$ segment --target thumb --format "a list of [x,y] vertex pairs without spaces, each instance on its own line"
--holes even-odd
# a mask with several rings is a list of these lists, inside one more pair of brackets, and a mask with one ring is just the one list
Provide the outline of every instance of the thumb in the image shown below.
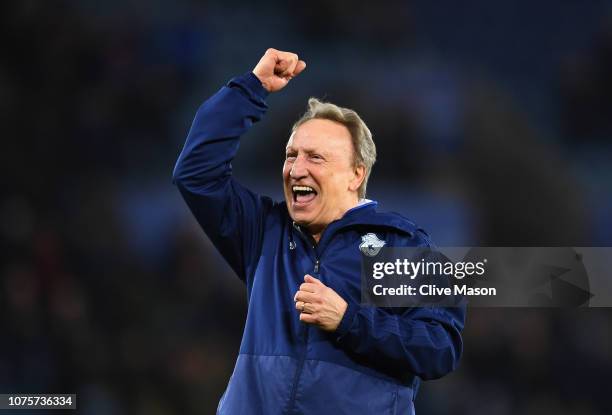
[[304,277],[304,281],[307,283],[312,283],[322,285],[324,284],[319,280],[308,274],[307,273]]
[[305,61],[301,60],[299,60],[293,72],[292,76],[294,77],[301,73],[306,67],[306,65]]

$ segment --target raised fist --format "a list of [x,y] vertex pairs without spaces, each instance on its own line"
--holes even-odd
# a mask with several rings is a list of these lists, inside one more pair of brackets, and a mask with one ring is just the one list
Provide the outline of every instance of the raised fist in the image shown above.
[[254,69],[253,72],[257,77],[268,92],[275,92],[285,87],[290,80],[295,77],[305,69],[306,65],[304,61],[298,59],[298,55],[290,52],[281,51],[271,48],[269,48],[262,57]]

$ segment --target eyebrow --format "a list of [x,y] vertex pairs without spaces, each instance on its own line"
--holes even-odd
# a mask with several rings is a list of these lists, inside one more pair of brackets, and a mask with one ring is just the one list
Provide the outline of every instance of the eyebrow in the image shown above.
[[[314,149],[310,148],[304,148],[306,149],[301,149],[307,154],[312,154],[316,153],[318,154],[325,155],[327,154],[323,151],[318,151]],[[299,150],[294,148],[294,147],[289,146],[287,147],[286,148],[286,153],[298,151]]]

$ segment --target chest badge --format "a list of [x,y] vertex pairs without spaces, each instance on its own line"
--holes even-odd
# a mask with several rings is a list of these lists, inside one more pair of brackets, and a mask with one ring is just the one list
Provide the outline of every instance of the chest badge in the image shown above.
[[368,233],[362,236],[362,242],[359,246],[360,251],[364,254],[368,256],[373,257],[377,255],[382,247],[385,246],[386,242],[378,238],[376,234],[372,233]]

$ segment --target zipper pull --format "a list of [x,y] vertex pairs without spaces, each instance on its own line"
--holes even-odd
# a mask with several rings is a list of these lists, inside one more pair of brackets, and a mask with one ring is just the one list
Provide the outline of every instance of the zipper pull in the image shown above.
[[318,258],[315,263],[314,270],[315,273],[318,273],[319,271],[320,260],[319,262]]

